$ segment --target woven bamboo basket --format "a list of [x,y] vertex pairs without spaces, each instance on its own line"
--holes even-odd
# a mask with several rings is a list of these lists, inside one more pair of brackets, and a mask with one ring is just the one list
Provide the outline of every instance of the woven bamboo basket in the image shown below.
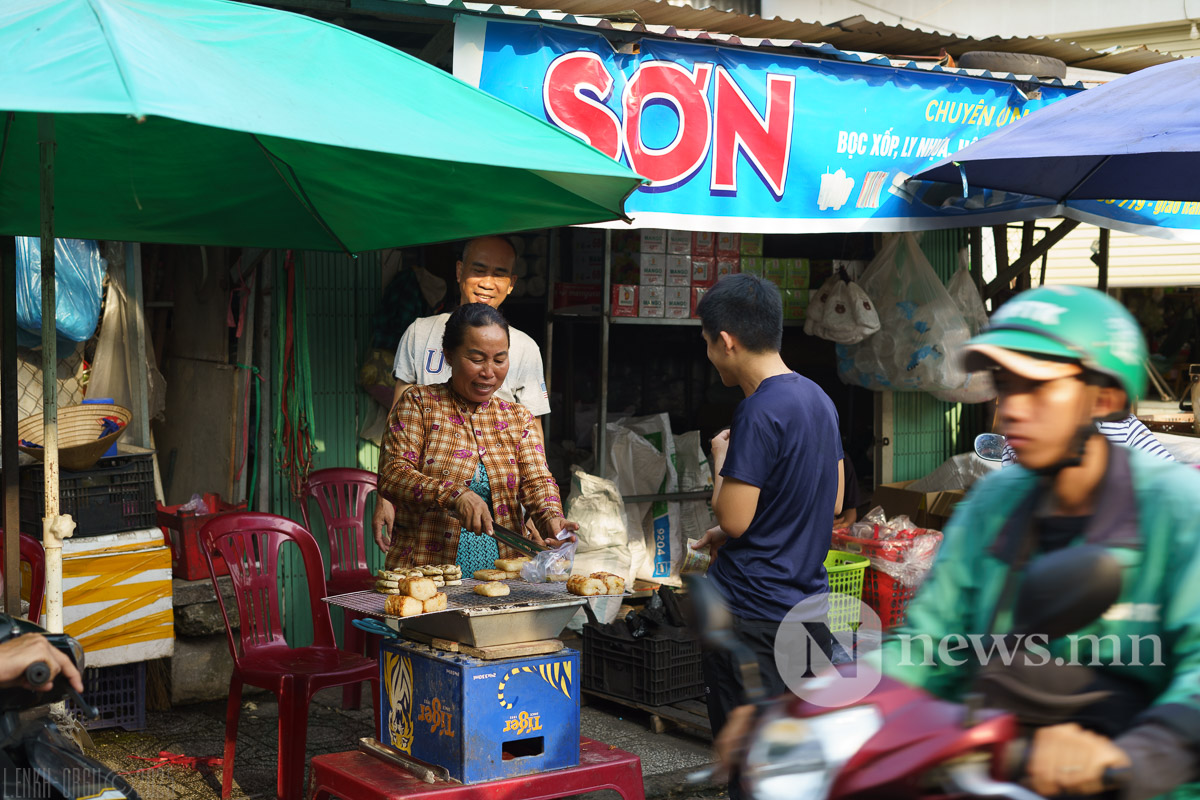
[[[61,468],[70,471],[80,471],[92,468],[115,441],[122,435],[131,420],[131,412],[126,408],[113,404],[89,404],[58,408],[58,430],[59,460]],[[43,446],[44,423],[42,414],[22,419],[18,424],[18,439]],[[115,417],[125,424],[117,431],[99,438],[102,427],[101,419],[105,417]],[[44,457],[44,448],[19,445],[20,449],[41,461]]]

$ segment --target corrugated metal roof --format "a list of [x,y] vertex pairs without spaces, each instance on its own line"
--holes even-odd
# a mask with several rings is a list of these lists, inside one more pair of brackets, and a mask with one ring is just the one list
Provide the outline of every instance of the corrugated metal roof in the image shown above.
[[521,0],[527,9],[560,11],[575,15],[629,19],[632,13],[645,24],[763,39],[771,39],[829,44],[840,50],[876,53],[892,56],[938,56],[943,48],[954,57],[975,50],[1029,53],[1057,58],[1074,67],[1120,73],[1127,73],[1176,59],[1174,55],[1137,47],[1108,52],[1099,52],[1067,41],[1037,37],[991,37],[980,39],[869,22],[858,18],[828,25],[776,18],[770,19],[712,9],[696,9],[688,5],[675,5],[659,0]]
[[[1112,230],[1109,242],[1109,286],[1114,287],[1179,287],[1200,286],[1200,242],[1181,242],[1161,239]],[[1081,224],[1048,252],[1046,283],[1096,286],[1098,282],[1098,268],[1090,259],[1093,243],[1099,239],[1099,227]],[[1009,243],[1010,257],[1020,251],[1020,230],[1015,226],[1010,228]],[[1039,279],[1040,263],[1033,265],[1032,278],[1035,285]]]

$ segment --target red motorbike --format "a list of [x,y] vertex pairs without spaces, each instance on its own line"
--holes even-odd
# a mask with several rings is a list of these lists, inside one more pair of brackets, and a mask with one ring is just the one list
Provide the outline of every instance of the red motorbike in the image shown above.
[[[1015,781],[1024,773],[1025,746],[1034,728],[1074,720],[1112,736],[1149,702],[1140,691],[1083,666],[1064,665],[1019,657],[1034,631],[1051,640],[1072,633],[1097,619],[1116,601],[1121,589],[1121,565],[1101,547],[1088,546],[1056,551],[1031,562],[1017,596],[1007,644],[1015,659],[978,665],[972,693],[961,703],[948,702],[884,676],[866,697],[848,706],[823,701],[822,685],[867,668],[851,661],[812,679],[803,699],[792,696],[773,700],[763,697],[754,657],[733,635],[730,617],[714,587],[701,577],[688,583],[695,617],[706,647],[731,651],[740,667],[749,702],[758,707],[757,721],[740,748],[731,780],[739,780],[743,795],[754,800],[851,800],[956,797],[1007,797],[1016,800],[1041,800],[1039,796]],[[1122,770],[1105,773],[1105,784],[1117,789],[1128,777]]]

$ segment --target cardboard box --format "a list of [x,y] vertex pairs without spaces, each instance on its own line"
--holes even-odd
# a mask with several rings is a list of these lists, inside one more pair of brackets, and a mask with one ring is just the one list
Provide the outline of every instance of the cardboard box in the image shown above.
[[667,232],[667,253],[670,255],[693,255],[692,242],[692,232],[671,230]]
[[692,255],[692,265],[691,284],[694,286],[710,286],[715,282],[716,276],[716,260],[712,257],[701,257]]
[[641,229],[643,230],[619,231],[614,231],[612,239],[614,252],[624,252],[633,254],[644,253],[654,253],[665,254],[667,250],[667,231],[663,229]]
[[785,272],[784,260],[776,258],[769,258],[762,261],[763,268],[762,277],[780,288],[784,288]]
[[612,284],[636,285],[640,283],[640,254],[619,253],[614,251],[612,255]]
[[692,235],[692,253],[693,257],[700,256],[710,257],[715,256],[716,238],[716,234],[703,232],[694,232]]
[[782,289],[784,319],[805,319],[810,298],[810,289]]
[[954,505],[965,495],[962,491],[926,492],[915,492],[906,488],[916,481],[906,481],[880,485],[874,490],[872,505],[882,506],[889,520],[901,514],[907,515],[918,527],[942,530],[951,515]]
[[716,267],[716,280],[720,280],[731,275],[740,273],[740,261],[736,259],[723,258],[717,260]]
[[692,279],[692,257],[688,255],[667,255],[666,260],[666,268],[665,285],[686,287],[691,285]]
[[693,286],[691,290],[691,314],[692,318],[698,318],[698,306],[705,293],[710,287],[704,286]]
[[808,289],[810,285],[811,268],[809,259],[805,258],[786,259],[785,266],[785,281],[784,288],[795,289]]
[[554,283],[554,306],[556,310],[599,314],[602,297],[602,287],[598,284],[566,283]]
[[764,271],[763,263],[765,259],[755,256],[753,257],[745,257],[741,258],[739,268],[741,273],[755,275],[759,277],[763,277]]
[[575,229],[573,233],[572,256],[571,267],[567,279],[577,283],[602,283],[604,264],[604,231],[595,229]]
[[665,287],[664,310],[663,316],[667,318],[688,318],[691,313],[691,286],[669,286]]
[[641,285],[638,294],[639,309],[638,317],[656,317],[660,318],[664,316],[665,287],[656,285]]
[[723,256],[727,256],[732,257],[740,255],[740,247],[741,235],[737,233],[721,233],[717,235],[716,253],[718,257]]
[[638,317],[638,285],[613,285],[612,290],[612,295],[610,315],[614,317]]
[[744,256],[763,256],[763,233],[751,234],[741,233],[740,250],[740,254]]
[[639,284],[645,286],[664,286],[666,274],[666,256],[662,254],[643,253],[638,256],[639,266]]

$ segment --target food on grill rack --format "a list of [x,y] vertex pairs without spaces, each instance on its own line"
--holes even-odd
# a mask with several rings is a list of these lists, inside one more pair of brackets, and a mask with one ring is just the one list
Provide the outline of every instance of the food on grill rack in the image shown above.
[[595,596],[602,595],[607,593],[607,587],[603,580],[582,575],[572,575],[567,581],[567,589],[569,593],[581,596]]
[[507,584],[499,581],[491,581],[479,584],[474,587],[473,591],[477,594],[487,597],[496,597],[505,596],[510,594],[510,590]]
[[428,613],[446,610],[448,599],[446,593],[437,593],[423,602],[423,612]]
[[413,577],[423,577],[423,573],[418,570],[401,569],[397,570],[390,570],[382,569],[377,572],[377,576],[379,580],[388,581],[395,581]]
[[503,570],[492,569],[476,570],[473,575],[476,580],[487,581],[500,581],[509,578],[509,573]]
[[437,588],[433,580],[429,578],[412,578],[401,582],[400,587],[402,593],[406,594],[422,602],[434,596],[437,592]]
[[424,610],[424,603],[418,599],[405,595],[389,595],[385,600],[384,610],[386,615],[402,617],[420,615]]
[[459,579],[447,580],[445,582],[445,586],[455,586],[462,585],[462,581],[460,577]]
[[512,573],[513,572],[517,573],[518,578],[522,565],[530,561],[530,557],[522,557],[507,559],[499,559],[495,560],[494,565],[495,569],[498,570]]
[[462,568],[454,564],[443,564],[436,567],[442,570],[442,576],[447,580],[457,580],[462,578]]
[[589,577],[603,581],[606,587],[606,594],[611,594],[616,595],[623,594],[625,590],[625,582],[623,578],[612,573],[600,571],[592,573]]
[[433,576],[441,576],[443,572],[442,568],[437,566],[428,565],[426,566],[422,566],[418,568],[424,576],[432,577]]
[[571,576],[565,573],[548,573],[546,577],[548,582],[567,582]]
[[378,580],[375,585],[375,590],[381,594],[396,595],[402,594],[402,592],[397,581],[392,581]]
[[516,580],[521,578],[521,571],[510,571],[505,573],[505,580]]

